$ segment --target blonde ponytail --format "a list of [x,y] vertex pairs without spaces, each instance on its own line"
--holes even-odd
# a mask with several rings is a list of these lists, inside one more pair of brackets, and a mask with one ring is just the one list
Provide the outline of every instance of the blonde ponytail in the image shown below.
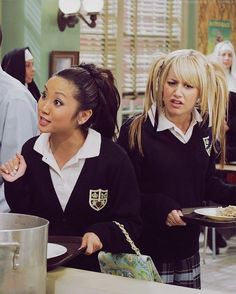
[[144,110],[142,114],[134,118],[134,119],[131,124],[129,132],[129,145],[131,149],[134,149],[137,144],[139,152],[143,155],[143,151],[141,141],[141,131],[143,122],[147,120],[148,115],[148,111],[152,108],[151,107],[154,103],[158,103],[158,97],[162,97],[162,88],[163,88],[160,84],[160,77],[165,58],[166,55],[162,53],[158,53],[160,54],[156,57],[156,60],[152,63],[150,68],[149,71],[149,76],[145,92],[144,105]]
[[220,160],[222,164],[225,162],[225,120],[227,116],[228,96],[228,91],[225,73],[221,65],[217,64],[218,63],[211,62],[211,66],[209,66],[209,78],[208,82],[209,86],[214,87],[214,89],[210,91],[210,94],[208,99],[212,98],[212,128],[213,146],[216,147],[216,143],[220,141],[221,153]]

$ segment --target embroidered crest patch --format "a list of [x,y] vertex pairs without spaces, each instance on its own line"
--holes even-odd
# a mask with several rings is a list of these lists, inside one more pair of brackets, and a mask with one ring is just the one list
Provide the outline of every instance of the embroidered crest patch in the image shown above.
[[108,190],[96,189],[98,190],[90,190],[89,193],[89,203],[92,208],[97,211],[98,211],[104,208],[107,203],[108,195]]
[[212,145],[211,141],[210,143],[210,138],[208,135],[207,137],[203,137],[203,140],[206,152],[207,152],[208,156],[210,156]]

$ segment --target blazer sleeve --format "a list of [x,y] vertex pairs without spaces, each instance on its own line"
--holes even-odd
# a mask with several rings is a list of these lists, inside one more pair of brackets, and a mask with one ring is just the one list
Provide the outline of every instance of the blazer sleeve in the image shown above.
[[[141,198],[142,216],[147,220],[151,222],[158,222],[164,225],[168,214],[175,209],[180,210],[181,208],[180,204],[166,194],[156,193],[148,193],[140,187],[141,193]],[[128,143],[129,141],[129,122],[126,122],[121,128],[118,140],[117,141],[126,151],[134,167],[137,178],[139,184],[142,183],[142,166],[145,159],[139,152],[137,149],[131,150]]]

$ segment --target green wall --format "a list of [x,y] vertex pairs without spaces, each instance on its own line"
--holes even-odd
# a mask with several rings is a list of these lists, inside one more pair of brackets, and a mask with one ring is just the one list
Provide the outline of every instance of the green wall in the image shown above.
[[34,58],[36,73],[35,80],[41,91],[49,76],[49,57],[51,51],[79,51],[79,42],[80,38],[79,25],[77,25],[73,28],[66,28],[65,32],[60,32],[57,26],[57,22],[58,0],[1,0],[1,19],[3,35],[3,40],[1,52],[2,56],[9,51],[15,48],[19,48],[29,46],[33,54]]
[[[79,23],[73,28],[66,28],[65,32],[60,32],[57,25],[58,0],[0,0],[0,8],[2,29],[4,37],[1,52],[1,56],[13,49],[29,46],[33,54],[34,58],[36,73],[35,80],[40,89],[42,89],[49,76],[49,57],[51,51],[79,51],[80,35]],[[196,48],[196,30],[197,0],[182,0],[184,1],[188,1],[188,14],[186,26],[187,30],[185,43],[188,48]]]
[[188,27],[187,32],[187,40],[186,45],[187,43],[187,48],[197,49],[197,34],[196,36],[197,28],[197,15],[198,1],[196,0],[185,0],[183,1],[188,1],[188,18],[187,23]]

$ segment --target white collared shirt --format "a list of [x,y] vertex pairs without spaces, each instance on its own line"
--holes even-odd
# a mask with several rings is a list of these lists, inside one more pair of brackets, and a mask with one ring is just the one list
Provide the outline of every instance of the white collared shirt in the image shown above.
[[50,174],[51,176],[53,185],[61,205],[64,211],[66,206],[75,185],[84,165],[86,158],[90,158],[98,156],[100,154],[101,140],[101,134],[90,128],[84,143],[77,153],[60,169],[53,155],[49,145],[49,141],[50,133],[42,133],[36,141],[34,146],[34,150],[42,155],[42,160],[49,165]]
[[[160,112],[158,119],[157,133],[158,132],[168,130],[179,140],[183,143],[185,144],[190,140],[193,130],[194,125],[198,122],[202,122],[202,118],[196,108],[194,108],[192,115],[192,120],[188,129],[186,133],[182,133],[184,132],[178,128],[175,124],[168,120],[164,113],[165,112]],[[149,117],[153,126],[154,126],[155,120],[155,116],[156,106],[154,103],[151,108],[148,112]]]

